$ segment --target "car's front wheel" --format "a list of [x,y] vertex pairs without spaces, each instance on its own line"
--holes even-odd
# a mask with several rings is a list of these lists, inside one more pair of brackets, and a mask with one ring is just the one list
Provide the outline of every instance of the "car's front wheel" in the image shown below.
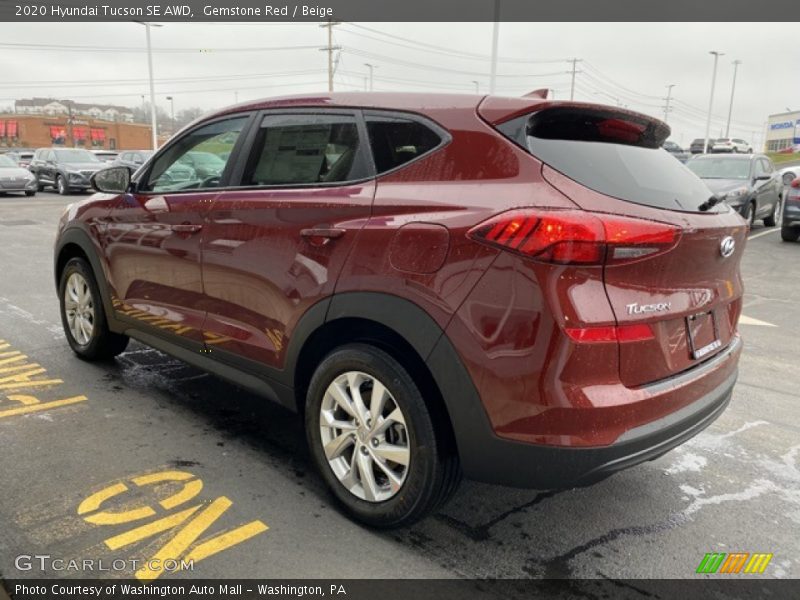
[[98,286],[89,263],[82,258],[75,257],[69,260],[62,271],[60,278],[59,291],[62,324],[69,344],[73,351],[81,358],[92,361],[112,358],[125,350],[130,339],[126,336],[109,331]]
[[410,524],[432,511],[454,491],[459,477],[458,458],[443,434],[437,433],[433,417],[420,390],[407,370],[389,354],[371,345],[359,343],[347,345],[333,351],[318,366],[311,380],[306,401],[306,430],[312,457],[323,478],[345,511],[356,520],[374,527],[387,528]]
[[773,227],[781,222],[782,212],[782,204],[780,196],[776,201],[772,212],[769,217],[764,218],[763,222],[765,226],[769,227]]
[[71,192],[68,184],[63,176],[58,175],[56,179],[56,189],[60,195],[67,195]]
[[749,227],[752,228],[754,224],[755,220],[755,203],[751,201],[746,205],[745,210],[743,216]]
[[781,237],[783,241],[788,242],[796,242],[800,237],[800,227],[793,227],[784,225],[781,229]]

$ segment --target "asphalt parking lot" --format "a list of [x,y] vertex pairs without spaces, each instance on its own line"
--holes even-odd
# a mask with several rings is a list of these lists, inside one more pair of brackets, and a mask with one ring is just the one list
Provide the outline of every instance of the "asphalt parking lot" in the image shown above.
[[[800,374],[797,367],[800,324],[795,311],[800,285],[800,244],[781,243],[778,230],[758,224],[751,233],[742,267],[747,291],[740,329],[746,343],[731,407],[708,430],[664,457],[618,474],[590,488],[556,492],[525,491],[466,482],[444,511],[408,529],[380,534],[360,527],[339,514],[309,462],[300,421],[293,414],[135,342],[112,364],[88,364],[77,359],[68,348],[61,329],[52,273],[52,248],[56,223],[65,205],[80,198],[41,193],[34,198],[0,197],[0,488],[0,574],[6,577],[110,575],[105,572],[17,570],[15,556],[41,554],[64,559],[114,560],[179,555],[195,559],[194,572],[136,572],[140,578],[223,577],[294,578],[423,577],[525,578],[530,577],[691,578],[706,552],[766,552],[774,555],[762,577],[800,578]],[[113,575],[134,575],[133,566]]]

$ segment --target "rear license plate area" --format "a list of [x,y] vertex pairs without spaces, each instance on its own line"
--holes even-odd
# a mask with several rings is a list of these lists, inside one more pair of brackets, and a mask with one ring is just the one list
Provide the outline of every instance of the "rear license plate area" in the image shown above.
[[711,354],[723,346],[720,337],[715,314],[712,310],[708,312],[702,313],[686,317],[687,336],[692,359],[699,360]]

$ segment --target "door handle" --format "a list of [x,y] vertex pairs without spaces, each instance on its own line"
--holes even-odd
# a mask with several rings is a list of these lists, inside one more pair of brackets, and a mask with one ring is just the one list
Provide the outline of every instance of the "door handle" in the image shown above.
[[345,234],[345,229],[337,228],[307,228],[300,231],[301,236],[309,238],[322,238],[335,239],[340,237]]
[[187,233],[189,234],[196,233],[202,230],[202,225],[198,224],[193,224],[186,223],[182,224],[174,224],[169,227],[173,232],[180,233]]

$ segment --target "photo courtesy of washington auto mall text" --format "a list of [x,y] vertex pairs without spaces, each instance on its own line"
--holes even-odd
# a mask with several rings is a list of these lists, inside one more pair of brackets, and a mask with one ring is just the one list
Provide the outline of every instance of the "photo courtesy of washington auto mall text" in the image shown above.
[[800,574],[800,320],[800,61],[796,0],[631,2],[627,0],[177,0],[0,0],[0,600],[345,598],[349,600],[796,599]]

